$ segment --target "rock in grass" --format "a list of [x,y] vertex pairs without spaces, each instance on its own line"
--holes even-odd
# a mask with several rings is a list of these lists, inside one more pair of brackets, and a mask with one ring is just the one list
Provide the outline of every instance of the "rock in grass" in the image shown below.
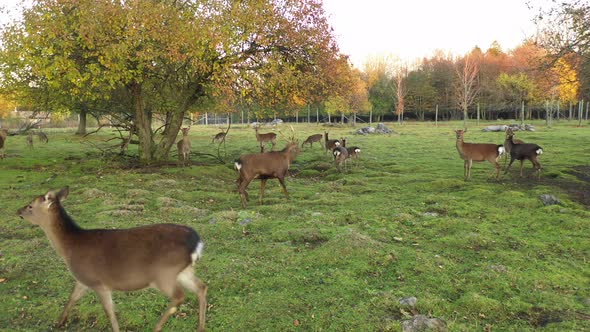
[[437,318],[430,318],[424,315],[416,315],[410,320],[406,320],[402,321],[402,332],[410,332],[441,331],[439,332],[447,331],[446,323],[442,320]]
[[556,197],[552,195],[548,194],[544,194],[539,197],[543,204],[547,206],[550,205],[560,205],[561,203],[561,201]]
[[399,300],[400,305],[415,307],[415,306],[417,302],[417,298],[415,297],[409,297],[407,298],[403,298]]

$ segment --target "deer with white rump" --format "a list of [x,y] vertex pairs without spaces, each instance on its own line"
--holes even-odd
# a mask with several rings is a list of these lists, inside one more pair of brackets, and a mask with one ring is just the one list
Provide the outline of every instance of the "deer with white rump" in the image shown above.
[[341,145],[341,143],[338,139],[334,140],[329,139],[329,133],[326,131],[324,134],[325,142],[324,146],[326,150],[326,152],[330,151],[331,153],[334,149],[334,148]]
[[305,144],[309,144],[311,148],[312,147],[314,142],[319,142],[322,146],[321,141],[324,135],[320,134],[313,134],[315,135],[310,135],[301,145],[302,149]]
[[77,300],[81,298],[89,288],[95,291],[110,321],[113,331],[118,332],[119,328],[112,299],[112,291],[131,291],[151,287],[159,290],[170,298],[170,304],[157,323],[154,330],[160,331],[170,316],[176,312],[178,307],[184,300],[184,289],[197,294],[199,305],[199,318],[198,331],[205,331],[205,318],[207,286],[194,275],[193,265],[202,255],[203,243],[196,231],[190,227],[176,224],[155,224],[126,229],[83,229],[70,217],[62,206],[62,201],[68,196],[69,190],[67,187],[60,190],[50,191],[33,199],[29,204],[18,210],[18,215],[32,223],[41,227],[55,251],[61,257],[76,280],[76,283],[59,321],[59,325],[63,326],[67,319],[69,311]]
[[459,154],[464,161],[464,176],[465,180],[469,179],[473,162],[480,162],[487,161],[494,165],[496,173],[496,179],[498,179],[501,167],[498,162],[500,158],[505,151],[504,147],[502,145],[482,143],[465,143],[463,139],[464,133],[468,130],[455,130],[457,140],[456,141],[456,147]]
[[510,133],[507,132],[506,146],[507,150],[510,150],[510,162],[508,166],[505,171],[506,175],[515,159],[520,161],[520,176],[523,177],[523,166],[524,160],[530,160],[533,165],[533,169],[537,172],[538,178],[540,181],[541,165],[538,159],[541,154],[543,153],[543,149],[539,145],[530,143],[523,143],[517,144],[513,138],[514,134],[511,130]]
[[277,178],[288,200],[289,196],[284,180],[291,164],[299,151],[298,142],[288,142],[286,147],[280,151],[273,151],[265,153],[259,153],[242,155],[234,164],[235,168],[239,173],[239,178],[237,179],[238,191],[240,196],[242,207],[245,208],[248,200],[248,194],[246,189],[251,181],[257,178],[261,180],[261,184],[259,200],[259,204],[262,204],[262,199],[267,179]]

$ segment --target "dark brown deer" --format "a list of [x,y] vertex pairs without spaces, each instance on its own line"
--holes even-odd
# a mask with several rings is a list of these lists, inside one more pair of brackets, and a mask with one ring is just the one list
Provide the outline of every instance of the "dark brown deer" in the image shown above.
[[275,133],[266,133],[260,134],[258,131],[258,127],[255,127],[256,138],[259,143],[262,153],[264,150],[264,144],[268,143],[269,141],[272,145],[270,150],[273,151],[276,144],[276,140],[277,134]]
[[506,175],[515,159],[520,161],[520,176],[523,177],[523,166],[524,160],[530,160],[533,165],[533,169],[537,172],[538,180],[540,180],[541,172],[541,165],[538,159],[541,154],[543,153],[543,149],[539,145],[530,143],[524,143],[516,144],[513,139],[513,133],[507,135],[507,142],[506,146],[510,151],[510,162],[508,166],[505,171]]
[[501,167],[498,161],[501,156],[505,151],[503,145],[480,143],[464,143],[463,137],[466,130],[455,130],[457,140],[456,141],[456,147],[460,156],[464,161],[464,176],[465,180],[469,179],[473,162],[480,162],[487,161],[494,165],[496,172],[496,179],[498,179]]
[[110,321],[113,331],[118,332],[119,326],[115,313],[112,298],[112,291],[131,291],[152,287],[158,289],[170,298],[170,304],[155,326],[155,331],[160,331],[167,320],[184,300],[184,289],[197,294],[199,305],[199,320],[198,331],[205,331],[205,318],[207,286],[194,275],[193,265],[202,255],[203,243],[196,231],[189,227],[176,224],[156,224],[126,229],[82,229],[67,213],[60,203],[68,196],[69,190],[67,187],[60,190],[50,191],[33,199],[29,204],[18,210],[19,216],[40,227],[44,231],[52,246],[63,260],[77,281],[60,318],[59,325],[63,326],[67,319],[69,311],[78,299],[90,288],[96,292]]
[[[513,137],[514,135],[513,129],[511,127],[507,127],[506,132],[505,130],[506,137],[504,143],[504,147],[507,155],[509,155],[510,154],[511,144],[509,144],[509,136]],[[513,144],[520,144],[525,143],[524,141],[517,139],[512,139]]]
[[242,207],[246,208],[246,203],[248,200],[248,194],[246,190],[249,184],[252,180],[257,178],[261,180],[261,186],[259,198],[259,203],[261,205],[267,179],[277,178],[286,197],[290,198],[284,180],[291,164],[299,151],[298,142],[290,142],[282,151],[273,151],[265,153],[259,153],[242,155],[239,159],[235,161],[234,165],[239,174],[237,181],[238,191],[240,195]]
[[8,136],[8,130],[4,128],[3,128],[1,129],[0,130],[0,159],[2,159],[5,157],[5,153],[4,148],[7,136]]
[[224,141],[226,137],[226,132],[220,132],[215,135],[212,140],[212,143],[220,143]]
[[188,128],[182,128],[181,130],[183,135],[182,139],[177,142],[178,156],[179,163],[183,165],[183,166],[190,165],[190,152],[191,148],[190,139],[188,136],[188,133],[190,129],[190,127],[186,127]]
[[330,140],[328,134],[327,130],[324,135],[325,142],[324,146],[327,153],[328,151],[332,152],[334,148],[341,145],[341,142],[338,140]]
[[321,134],[313,134],[315,135],[310,135],[301,145],[302,149],[303,148],[305,144],[309,144],[311,148],[312,147],[314,142],[319,142],[321,147],[321,141],[323,137],[323,135]]

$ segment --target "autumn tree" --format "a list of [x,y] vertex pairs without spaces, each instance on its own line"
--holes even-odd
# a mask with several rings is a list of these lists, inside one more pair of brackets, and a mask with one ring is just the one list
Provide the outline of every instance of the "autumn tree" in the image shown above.
[[[247,2],[212,0],[178,2],[173,0],[112,2],[107,0],[37,0],[24,14],[22,23],[14,23],[3,35],[2,59],[11,59],[11,66],[3,68],[3,72],[17,78],[12,86],[44,88],[54,96],[71,96],[62,103],[74,108],[75,104],[116,99],[128,109],[121,117],[128,118],[139,139],[139,157],[141,162],[147,164],[166,159],[186,115],[203,98],[225,97],[231,101],[235,96],[260,104],[268,109],[281,105],[298,104],[295,95],[307,97],[312,89],[321,90],[323,78],[330,73],[324,69],[339,53],[319,0],[289,1],[275,1],[255,0]],[[153,125],[156,114],[165,120],[161,136]]]

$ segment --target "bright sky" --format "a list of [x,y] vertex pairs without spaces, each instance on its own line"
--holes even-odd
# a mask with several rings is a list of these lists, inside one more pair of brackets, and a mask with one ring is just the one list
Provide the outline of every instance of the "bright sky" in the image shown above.
[[[463,55],[477,45],[484,51],[487,50],[494,40],[498,41],[503,50],[507,51],[517,46],[528,36],[534,35],[535,27],[532,21],[535,11],[527,7],[526,0],[343,0],[323,0],[328,20],[333,27],[342,53],[349,55],[355,67],[362,69],[368,57],[392,55],[410,63],[417,59],[431,56],[438,49],[457,55]],[[548,1],[544,0],[529,0],[536,6]]]

